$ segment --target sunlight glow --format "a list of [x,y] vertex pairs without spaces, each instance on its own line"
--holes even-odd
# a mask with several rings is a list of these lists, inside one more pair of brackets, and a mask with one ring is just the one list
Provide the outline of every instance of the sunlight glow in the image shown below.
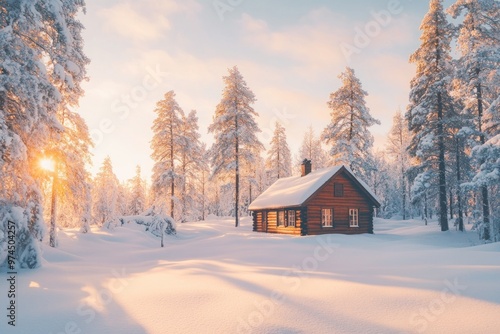
[[46,171],[53,172],[54,172],[55,168],[55,161],[50,158],[44,158],[40,160],[39,164],[42,169]]

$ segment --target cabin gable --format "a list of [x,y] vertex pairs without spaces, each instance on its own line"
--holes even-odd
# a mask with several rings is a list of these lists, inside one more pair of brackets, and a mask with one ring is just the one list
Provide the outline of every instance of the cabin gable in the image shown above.
[[[356,182],[352,180],[347,173],[340,171],[321,187],[304,205],[307,209],[307,230],[308,234],[318,234],[339,233],[348,234],[373,233],[373,205],[372,201],[369,197]],[[328,216],[331,215],[331,224]]]

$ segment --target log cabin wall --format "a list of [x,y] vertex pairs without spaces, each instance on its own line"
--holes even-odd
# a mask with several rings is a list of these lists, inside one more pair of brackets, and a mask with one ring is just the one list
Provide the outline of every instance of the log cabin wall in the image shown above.
[[[343,234],[350,234],[373,233],[373,206],[379,204],[370,197],[362,186],[345,170],[341,170],[316,191],[301,207],[287,207],[276,209],[263,209],[253,211],[253,230],[259,232],[278,233],[296,235],[311,235],[336,233]],[[332,209],[332,226],[322,226],[322,209]],[[350,210],[357,211],[358,227],[350,226]],[[287,223],[289,211],[293,211],[295,216],[295,226],[291,226]],[[286,220],[278,227],[278,218]],[[330,216],[330,210],[327,215]]]
[[[373,233],[373,208],[370,200],[353,181],[347,177],[342,173],[334,177],[325,184],[307,203],[307,234],[311,235],[336,233],[349,234]],[[322,227],[322,209],[329,209],[333,209],[333,227]],[[358,223],[359,227],[349,227],[349,209],[358,209]],[[335,184],[339,184],[338,189],[343,187],[343,196],[334,196]]]
[[[259,232],[278,233],[283,234],[300,235],[302,231],[302,217],[300,208],[282,208],[284,209],[267,210],[263,210],[254,212],[254,217],[253,230]],[[295,226],[286,226],[290,225],[288,221],[288,212],[292,210],[295,214]],[[283,225],[278,226],[277,222],[278,220],[279,211],[283,211],[285,220]]]

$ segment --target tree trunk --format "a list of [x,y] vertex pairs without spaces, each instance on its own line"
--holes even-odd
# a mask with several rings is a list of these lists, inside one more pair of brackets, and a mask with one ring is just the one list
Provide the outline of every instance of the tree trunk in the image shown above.
[[428,219],[428,212],[427,195],[427,189],[424,194],[424,213],[425,225],[427,225]]
[[173,129],[173,119],[170,126],[170,157],[171,177],[171,192],[170,211],[171,217],[174,218],[174,203],[175,187],[174,180],[175,182],[174,173],[174,156]]
[[182,177],[182,190],[181,188],[182,194],[182,206],[181,211],[182,215],[181,218],[181,222],[186,222],[187,220],[186,199],[186,170],[187,172],[186,162],[187,158],[185,152],[183,152],[183,156]]
[[164,245],[164,223],[163,218],[161,224],[160,222],[161,234],[161,246],[163,249]]
[[[235,161],[236,165],[235,168],[235,227],[239,227],[239,172],[239,139],[238,134],[235,139]],[[235,129],[236,133],[238,133],[239,127],[238,122],[238,118],[236,115],[235,120]]]
[[202,221],[206,220],[205,219],[205,170],[203,170],[202,175]]
[[278,144],[277,161],[277,178],[280,179],[280,169],[281,165],[280,162],[280,140],[278,136]]
[[406,220],[406,180],[404,171],[404,167],[402,166],[401,170],[402,174],[402,202],[403,216],[403,220]]
[[409,206],[410,219],[413,219],[414,217],[414,204],[412,202],[412,196],[410,186],[410,182],[408,182],[407,185],[408,198]]
[[249,186],[249,203],[252,203],[252,196],[253,198],[252,191],[252,182],[250,179]]
[[453,194],[451,186],[449,189],[449,217],[451,221],[453,218]]
[[457,180],[457,189],[456,193],[457,197],[458,215],[458,225],[459,231],[464,231],[463,216],[462,208],[461,203],[461,191],[460,187],[461,181],[460,160],[460,151],[459,140],[457,137],[456,142],[456,158]]
[[440,221],[441,231],[448,231],[449,229],[447,215],[447,198],[446,190],[445,149],[444,141],[443,118],[443,108],[442,97],[441,92],[438,92],[438,122],[437,127],[438,135],[439,157],[439,204],[440,208],[439,221]]
[[[483,240],[490,240],[490,234],[489,201],[488,190],[486,185],[481,186],[482,200],[483,222]],[[485,137],[482,131],[483,102],[482,99],[482,88],[480,83],[476,87],[478,107],[478,125],[480,133],[480,142],[482,146],[485,142]],[[479,69],[476,70],[477,75],[479,75]],[[480,165],[484,163],[484,161],[480,161]]]
[[56,219],[57,209],[56,210],[57,202],[57,193],[56,195],[57,187],[57,166],[56,166],[53,172],[52,188],[51,199],[51,208],[50,231],[50,246],[53,247],[57,247],[56,223]]

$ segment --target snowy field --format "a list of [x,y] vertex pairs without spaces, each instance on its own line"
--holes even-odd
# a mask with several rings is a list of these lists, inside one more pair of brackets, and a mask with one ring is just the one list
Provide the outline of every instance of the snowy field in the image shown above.
[[[74,230],[61,230],[59,249],[44,248],[45,265],[38,270],[20,272],[17,278],[17,316],[15,329],[8,325],[4,314],[0,326],[1,333],[312,333],[500,333],[500,244],[473,246],[478,243],[476,233],[441,232],[435,223],[424,227],[420,221],[407,222],[376,220],[375,235],[347,236],[343,235],[296,237],[253,233],[248,219],[244,219],[241,228],[234,229],[232,220],[216,220],[178,225],[178,236],[167,237],[165,249],[160,248],[160,240],[143,231],[143,227],[129,224],[111,231],[94,229],[92,234],[81,235]],[[2,313],[7,313],[6,278],[0,284]]]

